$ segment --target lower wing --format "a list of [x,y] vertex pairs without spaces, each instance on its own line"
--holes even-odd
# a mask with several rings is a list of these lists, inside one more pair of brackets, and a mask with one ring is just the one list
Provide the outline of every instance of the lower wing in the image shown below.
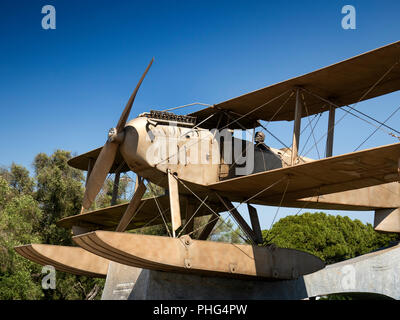
[[284,201],[291,201],[307,197],[340,192],[399,181],[400,143],[393,144],[314,161],[289,167],[281,168],[226,180],[209,185],[208,188],[237,201],[245,201],[251,198],[254,203],[279,203],[284,196]]

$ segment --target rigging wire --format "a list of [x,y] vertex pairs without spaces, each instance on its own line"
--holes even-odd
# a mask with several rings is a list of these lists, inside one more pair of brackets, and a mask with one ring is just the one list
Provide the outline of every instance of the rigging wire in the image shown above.
[[254,109],[250,110],[250,111],[243,115],[238,118],[235,119],[229,123],[220,130],[222,130],[228,127],[232,124],[249,115],[254,112],[267,105],[283,96],[291,90],[286,90],[286,91],[279,95],[271,99],[265,103],[259,106]]
[[[143,229],[149,225],[151,223],[156,220],[159,216],[158,212],[152,219],[148,221],[145,225],[141,226],[139,230],[141,230],[141,234],[143,234],[143,230],[141,229]],[[170,209],[168,208],[164,210],[164,214],[165,213]]]
[[[242,151],[241,156],[242,158],[245,153],[247,155],[249,148],[252,147],[253,149],[254,145],[254,141],[255,137],[253,133],[252,135],[252,143],[247,143],[247,140],[244,140],[246,145],[246,146],[245,150]],[[235,161],[230,165],[229,170],[236,164],[239,159],[235,159]],[[238,122],[239,126],[244,130],[242,131],[246,131],[246,127],[245,129],[244,126]],[[226,114],[229,119],[231,118],[229,114],[228,113]],[[253,132],[254,134],[254,129]],[[242,143],[243,139],[241,142]],[[242,160],[241,158],[240,160]]]
[[[140,205],[139,206],[136,210],[131,218],[129,223],[133,220],[140,211],[144,205],[145,203],[145,201],[141,201]],[[146,188],[146,190],[149,185],[151,189],[151,182],[149,180],[145,180],[147,181]],[[154,197],[145,198],[147,199],[156,198],[156,196],[152,196]],[[131,197],[131,199],[133,198],[135,191]],[[147,225],[147,224],[143,226],[143,227]],[[157,181],[159,182],[162,180]],[[150,220],[152,221],[155,219]],[[129,200],[128,204],[130,202]],[[169,209],[165,210],[168,211],[168,210]],[[153,192],[154,194],[154,191]]]
[[[188,187],[186,185],[182,180],[177,177],[174,176],[174,178],[178,180],[178,182],[179,182],[189,191],[200,201],[202,201],[200,197],[196,194]],[[214,214],[218,217],[216,219],[220,217],[220,215],[214,211],[211,207],[206,204],[208,203],[204,203],[207,208]],[[238,223],[238,225],[244,234],[246,234],[240,225]],[[230,215],[231,215],[231,211],[235,208],[230,209],[232,210],[228,210],[229,214]],[[253,240],[249,238],[250,242],[254,243],[254,241]],[[215,219],[213,220],[208,222],[207,224],[212,223],[210,222],[215,221]]]
[[[239,203],[240,204],[226,211],[229,213],[229,214],[227,218],[231,217],[232,213],[232,211],[236,209],[242,205],[244,203],[246,203],[255,197],[261,194],[267,190],[271,188],[286,178],[287,177],[282,177],[282,178],[275,182],[269,186],[256,193],[256,194],[244,201]],[[218,218],[219,218],[218,214],[215,214],[218,216],[212,220],[208,221],[205,225],[206,225],[214,221]],[[177,178],[183,185],[199,199],[201,199],[196,195],[187,187]],[[234,232],[246,241],[236,230],[230,229]],[[244,234],[247,235],[239,224],[237,224]],[[254,242],[252,239],[248,238],[248,240],[254,244]],[[189,235],[193,233],[195,231],[199,229],[198,227],[196,230],[192,231]],[[210,207],[209,209],[214,213],[215,213]]]
[[[231,226],[228,225],[223,218],[219,215],[217,215],[217,217],[209,221],[203,226],[201,226],[197,228],[191,232],[186,235],[190,235],[196,231],[197,231],[203,228],[208,224],[215,221],[217,219],[221,219],[219,220],[226,224],[227,224],[227,226],[235,233],[245,242],[249,239],[246,239],[239,233],[235,230],[233,230]],[[254,256],[251,256],[241,248],[241,247],[234,243],[230,243],[251,259],[254,260],[255,260]],[[226,219],[229,218],[228,216]]]
[[205,103],[195,102],[193,103],[192,103],[176,107],[165,109],[161,111],[164,111],[165,112],[179,109],[195,105],[200,105],[204,106],[213,107],[213,105],[207,104]]
[[185,221],[185,224],[180,231],[177,236],[179,239],[179,237],[191,220],[194,219],[195,216],[199,210],[208,198],[209,196],[207,195],[204,200],[203,200],[199,206],[192,215],[188,221]]
[[[288,146],[282,141],[277,137],[269,130],[259,122],[259,125],[268,133],[279,142],[286,148],[282,154],[281,155],[282,161],[284,161],[284,160],[283,156],[291,149],[292,143]],[[318,115],[321,117],[322,113],[321,113],[317,114],[316,114],[312,120],[303,128],[300,134],[303,134],[306,129],[312,124],[318,116]],[[314,126],[314,130],[319,120],[320,118],[318,118],[317,121]],[[308,141],[311,136],[309,136],[307,140],[307,144],[308,142]],[[303,149],[304,151],[305,146],[304,144]],[[289,164],[285,162],[288,166]]]
[[[304,204],[304,206],[297,211],[294,216],[296,216],[303,210],[304,210],[307,205],[313,201],[311,200],[315,197],[319,197],[319,187],[314,195],[315,196],[310,197],[308,201]],[[272,236],[272,237],[269,241],[270,244],[271,242],[274,238],[274,236]],[[268,231],[269,234],[269,230],[273,229],[272,228],[272,224],[270,228]],[[265,239],[267,238],[266,236]]]
[[[316,130],[315,129],[318,123],[322,116],[322,113],[320,113],[315,115],[314,119],[311,120],[312,123],[318,116],[318,118],[313,127],[312,126],[312,130]],[[311,136],[311,133],[310,133],[300,152],[299,153],[299,154],[303,154],[302,153],[307,145],[309,140],[310,140]]]
[[[169,160],[174,157],[179,155],[179,147],[178,149],[177,147],[178,151],[171,155],[170,155],[165,159],[159,161],[156,165],[156,166],[164,162]],[[185,135],[187,135],[195,129],[196,128],[193,128],[188,131],[185,131],[183,134],[176,138],[174,137],[166,136],[167,140],[170,139],[179,139],[183,137]],[[209,142],[209,139],[205,138],[198,138],[194,143],[186,147],[188,147],[189,148],[203,141]],[[216,115],[216,113],[214,113],[212,114],[201,122],[197,126],[206,121],[212,117]]]
[[[170,237],[172,237],[172,235],[169,229],[163,214],[163,212],[160,207],[160,205],[158,201],[157,197],[154,197],[154,199],[156,203],[158,209],[163,221],[167,231]],[[150,182],[149,181],[148,185],[153,193],[154,194],[155,194],[154,190]]]
[[268,120],[266,125],[267,127],[269,123],[272,122],[275,117],[279,112],[286,104],[293,95],[294,95],[295,91],[293,89],[290,94],[286,100],[282,103],[280,107],[274,114],[270,119],[271,120]]
[[[335,123],[333,127],[335,127],[349,114],[354,116],[359,119],[364,121],[369,124],[375,127],[376,127],[376,131],[373,132],[373,134],[378,130],[380,130],[391,136],[399,139],[400,141],[400,137],[396,135],[381,128],[384,125],[377,126],[374,124],[365,119],[362,118],[349,111],[344,108],[341,108],[339,109],[345,112],[341,118],[337,121]],[[307,155],[313,149],[315,144],[310,148],[307,151],[303,156],[302,154],[303,157]],[[316,143],[318,144],[328,133],[327,131],[325,134],[320,137],[320,138]],[[395,113],[399,110],[397,109],[396,109]],[[384,121],[388,121],[388,119]],[[368,140],[370,137],[367,138],[367,139]],[[364,141],[362,144],[365,143]],[[359,145],[358,149],[360,147]]]
[[348,105],[346,105],[346,106],[354,111],[359,113],[368,118],[376,122],[382,126],[386,127],[386,128],[395,132],[398,134],[400,134],[400,132],[397,130],[385,124],[386,120],[387,121],[386,119],[383,123],[376,119],[356,109],[355,108]]
[[[318,147],[317,146],[316,139],[314,133],[313,126],[312,128],[311,123],[310,125],[311,129],[311,133],[314,141],[316,150],[317,150],[318,158],[321,159]],[[304,106],[307,114],[307,118],[309,122],[310,123],[310,120],[307,106],[305,101],[303,91],[301,94]]]
[[[284,142],[274,135],[271,131],[267,129],[267,125],[269,124],[269,121],[268,121],[266,126],[265,126],[260,122],[259,121],[259,126],[263,129],[273,137],[286,148],[289,149],[291,148],[291,144],[290,146],[287,146]],[[308,125],[306,126],[302,129],[301,134],[303,134],[306,129],[310,126],[310,124],[306,124]],[[310,121],[313,122],[318,115],[322,115],[320,114],[316,114],[314,118]]]
[[[359,99],[353,106],[354,107],[368,95],[391,71],[399,62],[397,61],[367,90]],[[313,96],[318,98],[327,103],[338,108],[339,106],[332,102],[304,88],[299,88],[302,90]],[[345,113],[332,127],[330,130],[333,130],[343,119],[348,113]],[[318,141],[318,142],[322,140],[328,133],[327,131]],[[308,154],[310,150],[305,153]]]
[[400,105],[383,123],[377,128],[362,142],[353,152],[358,150],[361,146],[375,134],[381,126],[385,124],[400,108]]
[[290,181],[290,179],[288,179],[287,182],[283,195],[282,195],[280,203],[276,211],[273,219],[271,223],[270,227],[267,231],[267,233],[265,237],[267,239],[269,233],[276,218],[279,211],[281,207],[289,185]]
[[358,116],[351,112],[343,108],[344,111],[349,113],[351,115],[373,126],[378,130],[380,130],[386,133],[391,136],[395,137],[400,138],[392,133],[385,130],[386,129],[380,128],[385,124],[383,123],[378,126],[371,122]]
[[[332,128],[336,127],[347,115],[349,113],[344,113],[342,117],[337,121],[335,123],[333,127]],[[306,153],[301,156],[304,157],[314,148],[314,144],[310,149],[308,149]],[[327,131],[325,134],[321,136],[319,140],[316,142],[319,143],[328,133]]]
[[[245,242],[249,241],[253,243],[254,244],[250,238],[246,238],[236,230],[234,230],[232,226],[229,225],[226,221],[231,215],[228,210],[228,212],[227,212],[223,214],[228,214],[228,218],[227,216],[224,220],[221,215],[217,215],[213,218],[208,221],[204,224],[195,229],[191,232],[186,235],[190,235],[199,230],[204,228],[209,224],[217,220],[218,220],[222,223],[226,224],[226,225],[232,232],[236,234]],[[243,231],[242,229],[243,234],[245,234]],[[239,227],[241,226],[239,225],[238,225]]]

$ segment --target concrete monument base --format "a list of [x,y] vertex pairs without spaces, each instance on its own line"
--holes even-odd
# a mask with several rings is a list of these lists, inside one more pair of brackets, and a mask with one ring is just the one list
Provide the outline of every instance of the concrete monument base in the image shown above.
[[146,299],[157,300],[189,299],[198,300],[226,299],[230,300],[241,299],[259,300],[276,299],[295,300],[337,293],[363,293],[376,294],[400,300],[400,243],[392,247],[380,250],[338,263],[330,265],[319,271],[300,277],[295,280],[277,281],[243,280],[156,271],[137,268],[110,262],[105,286],[102,296],[102,300],[142,300]]

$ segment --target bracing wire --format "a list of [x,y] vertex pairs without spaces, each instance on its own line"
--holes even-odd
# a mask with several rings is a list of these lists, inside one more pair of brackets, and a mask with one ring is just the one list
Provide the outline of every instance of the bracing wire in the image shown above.
[[290,181],[290,179],[288,179],[287,182],[284,192],[281,198],[280,203],[276,211],[273,219],[271,223],[270,227],[267,231],[265,238],[267,238],[269,233],[276,218],[281,207],[289,185]]
[[[157,197],[154,197],[154,199],[156,203],[158,209],[164,223],[166,229],[170,237],[172,237],[172,235],[169,229],[163,214],[163,210],[162,212],[161,207],[158,201]],[[152,183],[148,183],[148,185],[153,193],[154,195],[155,193],[151,184]]]
[[382,126],[389,120],[393,117],[396,112],[400,109],[400,105],[388,118],[387,116],[387,119],[378,127],[363,141],[353,152],[358,150],[361,146],[375,134],[380,128]]

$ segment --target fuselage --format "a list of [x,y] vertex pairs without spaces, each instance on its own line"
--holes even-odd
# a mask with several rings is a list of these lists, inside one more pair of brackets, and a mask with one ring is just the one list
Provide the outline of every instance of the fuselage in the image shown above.
[[[158,185],[165,185],[167,169],[183,180],[193,184],[204,186],[235,177],[285,167],[290,161],[290,150],[282,150],[271,148],[263,144],[256,144],[250,141],[236,137],[233,130],[225,130],[221,131],[204,129],[171,121],[158,121],[145,116],[141,116],[128,122],[125,128],[125,137],[120,147],[120,151],[131,170]],[[311,159],[301,159],[301,161],[310,161]]]

